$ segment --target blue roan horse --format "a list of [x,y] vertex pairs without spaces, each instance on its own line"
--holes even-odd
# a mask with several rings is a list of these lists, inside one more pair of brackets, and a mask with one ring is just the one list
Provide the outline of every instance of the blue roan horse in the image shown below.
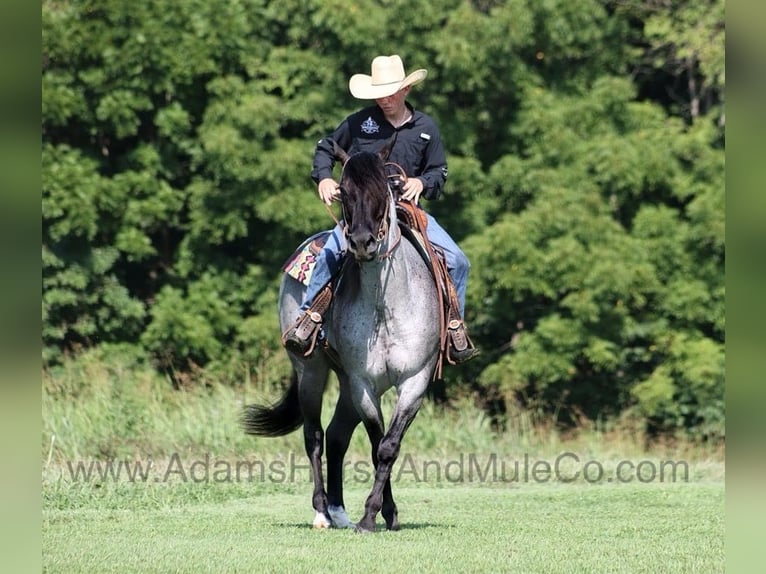
[[[346,514],[343,498],[343,461],[354,429],[362,421],[371,442],[373,463],[376,469],[374,484],[365,505],[364,515],[355,527],[359,531],[375,531],[377,513],[382,512],[388,530],[399,528],[397,509],[392,494],[390,478],[405,433],[418,411],[437,363],[439,340],[439,312],[436,289],[430,271],[412,244],[401,236],[393,196],[387,182],[384,161],[388,148],[377,154],[362,152],[349,156],[337,148],[337,156],[344,164],[340,185],[348,251],[353,257],[345,266],[325,321],[326,336],[340,358],[340,366],[336,370],[340,385],[339,399],[327,432],[327,491],[324,485],[321,459],[324,449],[324,432],[320,421],[322,398],[331,365],[326,355],[318,349],[308,358],[289,353],[294,369],[292,382],[282,399],[271,407],[253,405],[246,407],[243,420],[247,433],[264,436],[285,435],[303,425],[306,451],[311,463],[314,484],[313,505],[316,513],[313,523],[315,527],[354,527]],[[280,289],[279,311],[283,333],[295,320],[306,287],[286,274]],[[398,397],[389,427],[386,432],[379,397],[392,386],[396,389]]]

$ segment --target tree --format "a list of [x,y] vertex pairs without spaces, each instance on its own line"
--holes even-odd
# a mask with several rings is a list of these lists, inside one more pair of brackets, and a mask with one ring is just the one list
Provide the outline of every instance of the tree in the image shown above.
[[[637,60],[632,70],[646,94],[666,102],[692,123],[714,111],[719,127],[725,126],[725,115],[723,111],[725,75],[725,24],[723,0],[705,0],[701,1],[681,0],[625,0],[613,2],[617,10],[624,11],[633,18],[639,31],[635,39]],[[658,76],[667,76],[667,81],[656,81]]]
[[314,143],[360,104],[347,93],[348,76],[367,69],[374,54],[401,53],[409,66],[429,68],[429,79],[412,91],[411,102],[437,118],[447,147],[450,173],[443,200],[425,205],[462,245],[472,262],[468,309],[473,339],[486,351],[481,358],[449,374],[451,388],[497,387],[505,399],[557,414],[562,424],[588,418],[634,416],[656,432],[686,431],[712,437],[723,433],[724,268],[723,3],[655,0],[434,1],[198,0],[129,4],[115,0],[43,0],[43,341],[48,365],[83,347],[131,346],[178,380],[202,369],[230,382],[273,356],[280,346],[275,307],[281,264],[302,238],[332,224],[309,177]]

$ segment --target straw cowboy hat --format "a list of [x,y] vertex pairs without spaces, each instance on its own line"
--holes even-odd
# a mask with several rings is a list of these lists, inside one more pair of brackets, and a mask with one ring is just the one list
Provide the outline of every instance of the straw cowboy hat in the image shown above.
[[349,81],[349,88],[352,95],[358,99],[376,99],[390,96],[406,86],[417,84],[427,76],[427,69],[419,69],[405,76],[404,66],[399,55],[379,56],[374,58],[371,64],[371,75],[361,74],[354,74]]

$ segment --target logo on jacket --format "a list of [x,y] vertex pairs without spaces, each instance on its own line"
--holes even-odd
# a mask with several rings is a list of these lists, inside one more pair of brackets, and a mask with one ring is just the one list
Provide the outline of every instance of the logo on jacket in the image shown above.
[[380,126],[369,116],[361,125],[362,131],[366,134],[371,134],[379,132]]

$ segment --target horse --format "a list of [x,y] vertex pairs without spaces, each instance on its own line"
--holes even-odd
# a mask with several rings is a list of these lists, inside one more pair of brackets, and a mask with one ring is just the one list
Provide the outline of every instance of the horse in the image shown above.
[[[291,381],[281,400],[270,406],[248,405],[242,415],[246,433],[264,436],[283,436],[303,426],[304,444],[313,474],[314,528],[355,528],[359,533],[376,531],[376,516],[381,512],[388,530],[400,529],[390,478],[405,433],[417,414],[437,364],[439,352],[440,312],[435,283],[429,268],[414,245],[402,235],[397,219],[396,203],[386,173],[386,160],[391,144],[376,153],[361,151],[350,156],[336,146],[336,158],[343,162],[340,186],[347,254],[324,325],[327,341],[337,354],[335,362],[317,348],[308,358],[288,352],[293,369]],[[348,517],[343,500],[343,461],[353,432],[361,421],[368,435],[376,475],[360,521],[355,526]],[[285,273],[279,293],[279,315],[282,332],[295,321],[306,287]],[[327,433],[327,487],[325,491],[322,468],[324,433],[321,423],[322,398],[331,368],[335,370],[339,383],[339,397]],[[389,427],[385,428],[380,401],[382,395],[393,386],[398,394]]]

